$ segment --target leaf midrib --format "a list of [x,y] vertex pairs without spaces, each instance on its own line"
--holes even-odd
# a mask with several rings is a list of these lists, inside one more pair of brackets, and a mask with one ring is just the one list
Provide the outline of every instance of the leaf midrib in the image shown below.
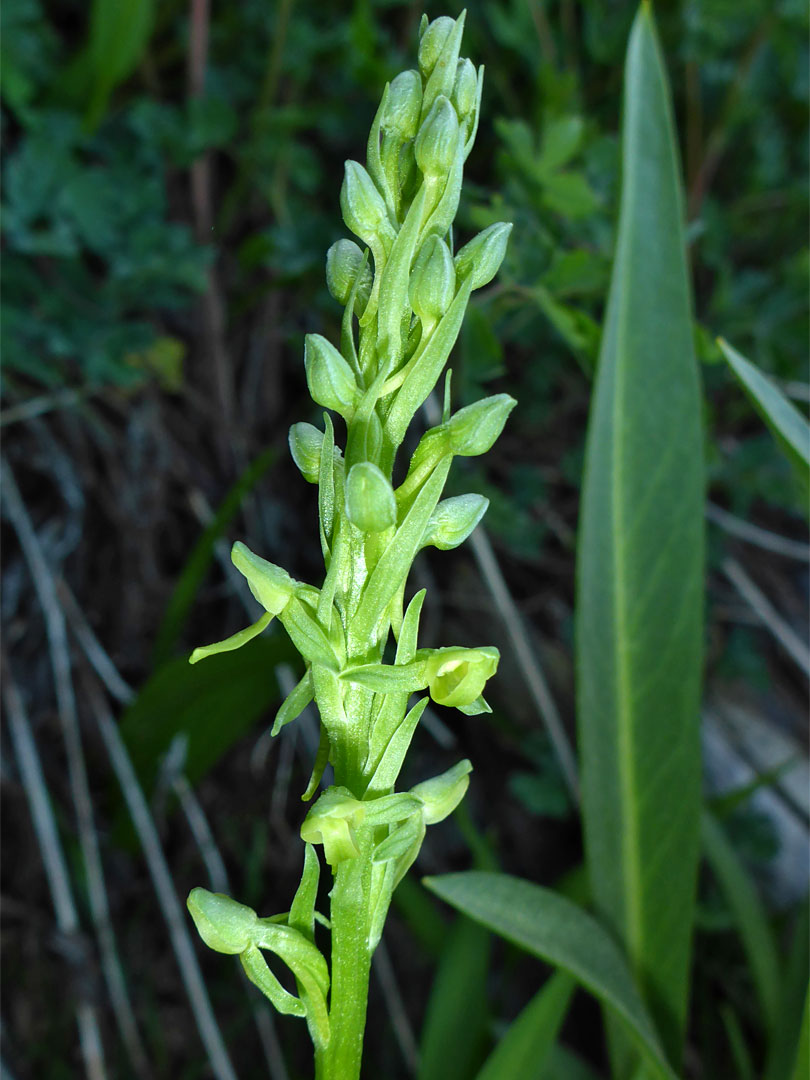
[[[637,778],[634,768],[630,649],[626,634],[629,618],[627,588],[624,567],[624,482],[625,431],[623,406],[625,401],[626,365],[620,362],[624,352],[630,293],[625,281],[630,277],[629,253],[635,246],[631,241],[634,230],[624,230],[620,221],[618,235],[626,239],[619,254],[622,266],[622,285],[617,302],[615,343],[616,355],[612,418],[617,449],[612,472],[612,527],[614,540],[612,552],[615,587],[615,643],[617,667],[617,706],[619,754],[619,785],[622,813],[621,842],[625,872],[622,876],[624,888],[624,915],[627,951],[632,969],[638,974],[639,957],[643,956],[644,924],[641,909],[641,893],[638,816],[634,811],[638,803]],[[635,203],[636,172],[625,168],[623,177],[621,217],[630,209],[629,222],[636,224],[631,209]],[[636,128],[628,123],[627,145],[623,152],[624,162],[634,160]],[[633,89],[628,86],[628,110]]]

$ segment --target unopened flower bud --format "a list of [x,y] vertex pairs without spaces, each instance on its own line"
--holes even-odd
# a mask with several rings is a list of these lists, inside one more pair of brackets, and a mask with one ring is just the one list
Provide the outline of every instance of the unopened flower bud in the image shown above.
[[449,433],[450,445],[453,453],[460,456],[473,456],[485,453],[490,449],[501,433],[509,414],[516,404],[516,400],[506,394],[499,394],[481,400],[460,410],[452,416],[446,426]]
[[305,337],[305,368],[310,394],[314,401],[345,416],[354,409],[358,393],[355,377],[350,366],[336,348],[321,335],[310,334]]
[[231,558],[234,565],[247,580],[251,592],[257,601],[272,615],[280,615],[293,595],[295,582],[284,569],[254,554],[244,543],[237,541],[232,547]]
[[456,273],[453,258],[445,242],[436,236],[431,236],[424,243],[415,262],[410,281],[409,296],[412,308],[420,319],[424,328],[430,328],[440,320],[450,306],[455,295]]
[[423,805],[423,821],[428,825],[437,823],[445,819],[460,803],[469,785],[469,775],[472,770],[471,762],[466,759],[439,776],[419,784],[411,790],[411,794],[418,798]]
[[257,916],[255,911],[223,894],[212,893],[203,888],[194,888],[187,898],[187,906],[198,932],[207,946],[217,952],[234,955],[242,953],[253,943],[254,929],[257,923]]
[[364,167],[351,159],[345,162],[345,175],[340,197],[341,210],[346,224],[350,230],[367,243],[381,232],[387,223],[387,209],[382,196]]
[[456,75],[451,97],[452,102],[461,120],[465,119],[473,110],[476,105],[478,80],[475,66],[469,58],[458,59]]
[[484,515],[489,505],[489,499],[479,494],[467,494],[442,500],[432,514],[422,540],[422,546],[434,546],[441,550],[450,550],[457,547],[467,539]]
[[449,37],[455,26],[455,20],[448,16],[441,16],[428,24],[421,36],[418,52],[418,58],[419,66],[425,78],[429,77],[433,70]]
[[360,279],[356,301],[356,308],[360,311],[364,310],[372,289],[372,272],[359,246],[352,241],[344,238],[332,245],[327,252],[326,271],[327,286],[331,295],[342,305],[347,305],[358,274]]
[[323,440],[323,433],[310,423],[300,422],[291,426],[288,439],[291,454],[296,465],[303,476],[310,483],[317,483],[319,478],[320,463]]
[[454,161],[459,148],[459,126],[457,114],[447,97],[442,95],[437,98],[417,134],[414,147],[417,165],[425,176],[439,177],[447,175]]
[[397,75],[391,83],[385,113],[381,124],[383,131],[397,135],[402,142],[415,138],[418,130],[422,98],[422,84],[418,71],[406,70]]
[[430,696],[438,704],[453,707],[470,705],[480,696],[487,681],[497,670],[499,659],[499,651],[493,647],[470,649],[451,647],[434,651],[428,660],[426,672]]
[[487,284],[494,278],[504,258],[512,224],[500,222],[489,226],[458,251],[455,257],[456,272],[461,282],[471,275],[473,280],[472,288],[477,289]]
[[325,857],[334,872],[340,862],[359,855],[354,829],[361,824],[365,816],[365,807],[363,803],[353,798],[349,792],[340,788],[331,788],[324,792],[310,810],[301,826],[300,835],[305,842],[313,844],[323,844]]
[[395,498],[392,486],[380,469],[372,462],[361,462],[352,466],[346,480],[345,505],[348,518],[357,528],[366,533],[382,532],[395,524],[397,515]]

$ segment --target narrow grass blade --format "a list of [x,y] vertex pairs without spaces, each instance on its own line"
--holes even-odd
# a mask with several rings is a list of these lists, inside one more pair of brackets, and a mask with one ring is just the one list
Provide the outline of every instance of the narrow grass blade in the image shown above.
[[549,1056],[569,1007],[574,987],[573,980],[564,972],[556,972],[526,1006],[510,1026],[478,1074],[476,1080],[544,1080],[549,1066]]
[[810,425],[798,410],[768,377],[723,339],[719,338],[717,343],[725,358],[754,407],[765,422],[779,445],[791,462],[806,492],[810,481]]
[[518,878],[498,873],[472,871],[423,879],[427,888],[465,914],[532,954],[565,970],[599,999],[621,1022],[649,1063],[650,1075],[675,1080],[675,1074],[669,1066],[654,1026],[635,986],[624,957],[608,932],[594,919],[575,905],[552,891]]
[[702,843],[707,860],[734,916],[745,952],[767,1031],[772,1035],[777,1025],[780,1006],[780,966],[777,948],[765,908],[750,877],[721,826],[713,816],[705,811],[702,818]]
[[[763,1076],[763,1080],[788,1080],[796,1058],[806,1006],[806,996],[810,971],[810,909],[806,900],[800,907],[795,916],[795,928],[790,940],[787,959],[780,983],[780,1006],[777,1028],[770,1040]],[[810,1076],[810,1069],[805,1065],[805,1074]]]
[[213,558],[215,544],[239,509],[244,499],[274,462],[277,456],[276,448],[269,448],[256,457],[244,471],[224,498],[211,522],[206,527],[192,550],[178,579],[168,603],[153,647],[152,662],[155,668],[170,659]]
[[805,1080],[810,1074],[810,989],[808,989],[804,1007],[795,1066],[790,1080]]
[[[623,183],[617,247],[588,433],[579,535],[577,621],[578,715],[586,854],[596,908],[626,949],[632,970],[672,1061],[679,1064],[686,1018],[692,925],[699,849],[700,772],[699,705],[702,660],[704,483],[700,385],[693,347],[691,309],[683,226],[683,202],[670,96],[650,8],[645,3],[635,19],[626,60],[623,135]],[[631,1070],[613,1055],[618,1072]]]
[[417,1076],[418,1080],[471,1080],[482,1057],[487,1011],[486,983],[491,947],[491,935],[479,925],[461,916],[456,921],[443,949],[428,1003],[421,1036],[420,1065]]
[[597,1073],[578,1055],[561,1044],[557,1044],[551,1049],[548,1067],[542,1080],[601,1080],[601,1076]]
[[720,1017],[725,1029],[727,1039],[735,1065],[735,1075],[741,1080],[755,1080],[755,1073],[750,1051],[738,1017],[732,1008],[726,1004],[720,1007]]

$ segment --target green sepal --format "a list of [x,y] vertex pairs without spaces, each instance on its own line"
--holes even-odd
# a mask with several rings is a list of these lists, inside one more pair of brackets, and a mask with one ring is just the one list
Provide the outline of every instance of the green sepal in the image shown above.
[[187,906],[200,936],[207,946],[213,950],[224,954],[235,955],[241,953],[253,943],[257,924],[257,916],[254,910],[223,894],[215,893],[199,887],[192,890],[187,899]]
[[376,464],[370,461],[363,461],[352,465],[346,478],[345,491],[345,511],[350,522],[363,533],[381,533],[395,525],[397,514],[396,503],[391,483]]
[[240,540],[233,544],[231,552],[232,563],[246,579],[252,595],[271,615],[281,615],[292,596],[296,583],[284,569],[256,555]]
[[489,283],[496,275],[504,258],[509,238],[513,227],[511,223],[500,222],[487,227],[456,253],[454,263],[459,280],[472,279],[472,289],[478,289]]
[[374,848],[372,859],[373,863],[384,863],[400,858],[412,849],[416,839],[425,830],[419,813],[393,828],[389,835]]
[[320,334],[307,334],[305,338],[305,369],[310,395],[317,404],[336,412],[350,422],[354,414],[359,395],[359,391],[355,374],[350,365],[334,345]]
[[412,457],[405,480],[395,491],[400,519],[404,516],[418,492],[441,461],[452,453],[447,425],[443,424],[425,432],[421,438]]
[[459,705],[455,706],[459,711],[466,715],[471,716],[492,713],[492,709],[486,701],[483,696],[480,696],[471,703],[467,705]]
[[[426,116],[439,96],[443,95],[449,98],[453,91],[461,42],[463,34],[466,12],[463,11],[447,34],[444,33],[446,24],[442,23],[433,32],[432,28],[439,20],[430,25],[420,44],[419,54],[420,68],[424,58],[431,70],[422,69],[427,78],[422,100],[422,115]],[[438,55],[436,47],[441,39],[442,45]]]
[[457,62],[456,71],[451,94],[449,96],[461,122],[469,119],[473,115],[476,106],[478,77],[475,66],[469,58],[459,58]]
[[290,427],[288,441],[292,458],[304,478],[310,483],[317,483],[319,478],[323,434],[314,425],[304,422],[299,422]]
[[446,236],[450,230],[457,212],[463,181],[464,153],[464,130],[459,127],[457,150],[449,172],[443,182],[442,192],[440,197],[423,227],[420,238],[423,242],[429,235]]
[[302,934],[310,941],[314,943],[314,931],[315,909],[320,872],[320,865],[317,854],[313,846],[305,843],[304,863],[301,880],[291,905],[287,923]]
[[459,123],[457,115],[448,97],[441,93],[434,101],[427,116],[423,121],[414,143],[414,150],[418,167],[427,181],[439,178],[445,179],[453,167],[455,158],[459,150]]
[[[389,891],[389,898],[417,857],[423,843],[426,831],[426,825],[423,814],[419,813],[414,815],[400,827],[403,831],[398,838],[398,843],[407,838],[410,846],[403,845],[403,853],[389,862],[386,884]],[[382,925],[378,930],[381,934]]]
[[397,135],[401,144],[414,138],[418,130],[422,99],[422,84],[419,72],[409,69],[401,72],[392,80],[381,125],[384,132]]
[[221,641],[195,648],[189,658],[189,664],[195,664],[209,656],[237,649],[257,636],[267,627],[274,617],[270,612],[265,612],[255,623]]
[[367,254],[353,241],[343,237],[332,245],[327,252],[326,267],[326,279],[329,292],[342,306],[350,308],[350,313],[355,310],[356,303],[363,309],[371,293],[372,281],[371,269],[367,266]]
[[426,825],[435,824],[445,819],[460,803],[469,785],[469,774],[472,770],[472,763],[466,758],[442,774],[415,786],[410,792],[423,804],[423,817]]
[[456,271],[454,261],[447,244],[439,236],[429,236],[421,247],[411,274],[409,289],[409,297],[412,309],[422,323],[424,333],[429,335],[447,311],[454,298],[456,290]]
[[446,44],[456,25],[456,21],[449,16],[441,16],[429,22],[427,14],[423,14],[420,22],[419,33],[418,62],[420,71],[424,79],[428,80],[441,56]]
[[510,413],[516,404],[516,400],[506,394],[498,394],[482,399],[457,411],[451,418],[446,427],[452,453],[461,456],[477,456],[487,452],[501,434]]
[[277,712],[271,732],[271,736],[276,736],[285,725],[296,719],[313,699],[314,691],[309,667],[301,680],[287,696]]
[[345,173],[340,195],[340,203],[344,221],[350,230],[371,248],[376,261],[383,262],[395,238],[395,233],[388,216],[386,203],[366,169],[356,161],[346,160]]
[[393,825],[421,811],[420,799],[409,792],[387,793],[379,797],[363,799],[362,804],[365,808],[365,824],[370,826]]
[[440,501],[429,521],[421,543],[421,547],[434,546],[440,550],[450,550],[456,548],[469,537],[483,517],[489,505],[489,499],[479,494],[465,494]]
[[328,733],[325,725],[320,723],[319,744],[317,750],[312,772],[306,788],[301,797],[302,801],[308,802],[316,792],[320,783],[329,760],[330,744]]

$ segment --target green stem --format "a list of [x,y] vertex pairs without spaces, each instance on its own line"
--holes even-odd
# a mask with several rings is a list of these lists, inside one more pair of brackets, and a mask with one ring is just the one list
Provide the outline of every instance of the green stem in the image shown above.
[[316,1055],[316,1080],[359,1080],[366,1015],[371,954],[368,944],[370,916],[372,829],[366,829],[357,835],[361,856],[339,863],[331,896],[332,976],[330,999],[330,1040],[326,1049]]

